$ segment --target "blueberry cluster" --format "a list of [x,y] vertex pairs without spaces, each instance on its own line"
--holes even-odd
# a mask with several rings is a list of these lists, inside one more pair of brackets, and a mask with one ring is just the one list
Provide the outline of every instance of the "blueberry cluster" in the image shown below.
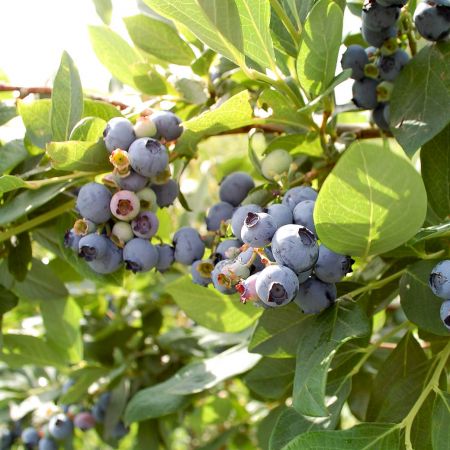
[[417,6],[414,15],[414,22],[417,30],[421,36],[430,41],[440,41],[448,39],[450,35],[450,2],[447,0],[425,0]]
[[91,182],[81,187],[77,196],[76,208],[81,217],[65,235],[65,245],[78,253],[95,272],[103,274],[113,273],[124,264],[127,269],[136,272],[144,272],[154,268],[161,271],[167,270],[174,260],[174,250],[171,246],[164,244],[153,245],[150,240],[158,231],[159,223],[156,213],[157,209],[171,205],[178,196],[178,183],[170,178],[169,153],[165,143],[176,140],[182,133],[181,120],[174,114],[168,111],[153,112],[150,116],[147,111],[139,117],[134,125],[126,118],[114,118],[109,121],[103,134],[105,145],[110,153],[110,161],[114,167],[114,171],[103,179],[103,184]]
[[[294,300],[304,313],[317,313],[332,305],[336,298],[336,283],[349,272],[354,261],[348,256],[335,253],[323,245],[319,245],[314,224],[313,213],[317,192],[309,186],[294,187],[286,191],[280,203],[273,203],[264,208],[256,204],[241,204],[255,185],[254,180],[247,174],[242,172],[235,172],[222,179],[219,192],[220,202],[211,207],[206,217],[207,230],[215,236],[209,258],[195,260],[191,267],[192,278],[195,283],[205,286],[211,283],[220,292],[226,294],[240,293],[241,301],[245,303],[249,301],[266,308],[283,306]],[[230,226],[234,236],[223,239]]]
[[440,310],[440,317],[445,327],[450,331],[450,260],[445,260],[438,263],[432,270],[429,279],[429,286],[435,295],[445,300],[442,304]]

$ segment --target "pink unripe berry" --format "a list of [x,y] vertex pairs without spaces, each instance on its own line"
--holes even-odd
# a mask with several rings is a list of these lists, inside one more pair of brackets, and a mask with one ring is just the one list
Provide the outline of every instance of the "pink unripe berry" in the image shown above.
[[121,190],[112,196],[110,204],[111,211],[114,216],[120,220],[125,221],[129,221],[135,218],[139,214],[140,208],[140,201],[137,195],[133,192],[125,190]]

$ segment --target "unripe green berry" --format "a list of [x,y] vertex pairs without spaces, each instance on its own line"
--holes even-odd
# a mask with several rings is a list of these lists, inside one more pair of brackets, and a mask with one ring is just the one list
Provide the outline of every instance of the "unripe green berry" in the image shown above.
[[261,169],[263,176],[270,180],[273,180],[282,174],[287,173],[291,164],[293,160],[291,155],[287,151],[283,149],[278,149],[269,153],[264,159],[261,164]]

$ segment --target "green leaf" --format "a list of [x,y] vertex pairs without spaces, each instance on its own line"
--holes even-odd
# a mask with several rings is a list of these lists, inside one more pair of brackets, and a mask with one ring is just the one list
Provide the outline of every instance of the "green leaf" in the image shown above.
[[97,100],[85,99],[84,102],[83,117],[94,117],[108,121],[114,117],[121,117],[122,115],[117,107],[109,103],[103,101]]
[[64,141],[68,139],[73,128],[82,116],[83,110],[83,94],[80,77],[77,69],[71,57],[67,52],[63,52],[60,65],[53,84],[52,99],[52,104],[50,117],[52,130],[52,139],[56,141]]
[[109,25],[111,21],[112,15],[112,8],[113,8],[111,0],[93,0],[97,14],[101,19],[105,25]]
[[109,154],[102,139],[96,142],[73,141],[59,142],[51,142],[47,147],[47,154],[51,161],[52,167],[59,170],[70,171],[78,170],[88,172],[105,172],[112,169],[109,160]]
[[347,430],[310,432],[299,436],[286,445],[282,450],[316,450],[320,449],[333,450],[400,450],[400,429],[394,424],[370,423],[363,423],[355,426]]
[[116,33],[107,27],[103,26],[89,26],[89,31],[91,42],[95,53],[102,64],[110,71],[113,76],[122,82],[132,87],[136,87],[132,68],[143,61],[138,52]]
[[280,399],[292,385],[293,378],[295,371],[295,359],[291,358],[287,359],[263,358],[243,379],[246,385],[254,392],[261,397],[269,399]]
[[314,218],[319,239],[328,247],[339,253],[365,257],[394,249],[412,237],[424,222],[427,202],[425,189],[421,177],[401,151],[378,140],[369,140],[353,143],[345,152],[323,184],[315,206]]
[[5,286],[0,285],[0,317],[4,314],[17,306],[19,298],[12,292],[4,287]]
[[17,113],[16,107],[12,106],[9,106],[1,102],[0,103],[0,126],[8,122],[15,117],[16,117]]
[[409,320],[414,323],[422,329],[434,334],[442,336],[448,336],[448,331],[440,319],[440,308],[442,303],[442,299],[434,295],[429,286],[428,282],[431,271],[436,264],[436,261],[421,261],[407,267],[406,272],[402,277],[400,281],[400,294],[401,304],[404,311]]
[[322,92],[334,78],[338,54],[342,36],[343,18],[343,12],[336,2],[328,0],[321,0],[316,3],[308,16],[302,32],[299,53],[297,61],[297,72],[301,85],[310,98],[314,98]]
[[103,133],[106,127],[106,121],[100,118],[94,117],[85,117],[76,124],[71,133],[69,139],[76,141],[88,141],[95,142],[103,138]]
[[29,155],[23,144],[23,140],[13,140],[0,147],[0,174],[6,173],[13,169],[19,164],[25,160]]
[[425,378],[429,369],[429,362],[423,350],[411,333],[407,333],[384,362],[377,374],[373,383],[372,393],[369,402],[367,413],[367,420],[372,421],[400,422],[406,416],[413,406],[422,391]]
[[411,442],[414,450],[429,450],[433,448],[440,448],[438,447],[433,447],[432,442],[432,429],[433,431],[432,418],[433,407],[437,395],[433,391],[421,406],[421,407],[414,419],[413,425],[411,431]]
[[148,420],[139,423],[137,435],[135,444],[132,450],[153,450],[159,449],[159,443],[158,422],[155,420]]
[[421,171],[427,194],[429,203],[433,210],[442,218],[447,217],[450,213],[450,126],[447,126],[444,130],[423,146],[420,153]]
[[190,277],[186,276],[178,279],[166,286],[165,291],[172,296],[177,305],[192,319],[201,325],[212,330],[224,332],[238,332],[248,327],[255,322],[261,312],[249,305],[244,305],[240,303],[237,296],[229,296],[223,295],[213,288],[205,288],[193,283]]
[[46,186],[34,191],[24,191],[19,194],[10,202],[0,207],[0,225],[6,225],[16,220],[38,208],[54,198],[65,190],[70,184],[65,182]]
[[0,194],[2,194],[15,190],[22,188],[26,188],[27,186],[27,182],[20,178],[15,176],[9,175],[4,175],[0,177]]
[[190,65],[195,56],[192,50],[186,42],[182,40],[177,32],[173,27],[162,21],[153,19],[147,15],[140,14],[135,16],[127,17],[124,20],[129,34],[135,45],[146,52],[162,60],[173,64],[184,65]]
[[301,29],[302,25],[305,21],[310,11],[314,4],[314,0],[281,0],[282,4],[288,15],[291,19],[297,26],[296,28]]
[[3,352],[0,356],[0,359],[12,367],[16,367],[20,368],[25,365],[35,365],[41,367],[46,366],[50,366],[62,368],[65,367],[65,361],[58,351],[54,349],[46,342],[40,338],[28,335],[10,334],[5,334],[3,337]]
[[265,153],[267,154],[276,149],[282,149],[286,150],[294,156],[304,154],[313,157],[321,157],[323,154],[323,150],[318,135],[312,132],[308,134],[291,134],[273,139],[267,147]]
[[50,99],[43,99],[41,100],[37,100],[30,103],[22,101],[18,101],[17,105],[18,111],[26,128],[27,136],[30,140],[32,144],[40,148],[45,149],[46,144],[52,139],[52,131],[50,123],[51,101]]
[[49,267],[38,260],[33,258],[31,267],[24,281],[18,282],[15,283],[12,290],[21,298],[27,299],[32,301],[37,300],[59,300],[68,296],[68,292],[64,284],[59,279],[55,273]]
[[250,351],[274,358],[288,358],[295,356],[298,343],[298,336],[303,326],[304,321],[307,316],[301,312],[297,305],[292,304],[282,308],[265,310],[259,320],[252,337],[249,347]]
[[[244,58],[242,52],[235,47],[219,30],[199,3],[195,0],[184,0],[182,4],[171,0],[145,0],[146,4],[160,14],[168,18],[181,23],[210,48],[226,57],[239,65],[244,65]],[[214,6],[218,5],[223,6],[223,2],[214,2]],[[223,12],[223,9],[218,10]]]
[[28,265],[30,264],[32,257],[32,252],[30,236],[27,231],[16,236],[16,240],[15,245],[9,244],[8,263],[8,269],[17,281],[23,281],[27,275],[28,271]]
[[450,102],[450,43],[440,43],[435,45],[427,45],[405,66],[395,81],[391,99],[390,120],[391,130],[408,155],[413,155],[415,151],[445,128],[449,122],[448,106]]
[[432,414],[432,439],[433,449],[440,450],[446,450],[450,449],[450,434],[447,425],[450,419],[450,394],[439,390],[437,393]]
[[83,317],[82,312],[75,300],[68,298],[61,298],[59,299],[50,299],[42,300],[40,304],[40,309],[46,331],[46,335],[48,342],[60,351],[62,355],[66,355],[67,361],[75,364],[81,361],[83,357],[83,343],[80,322]]
[[325,401],[326,381],[332,358],[336,352],[343,344],[351,339],[364,336],[370,333],[370,325],[367,317],[358,303],[343,300],[317,316],[310,316],[305,320],[298,336],[297,364],[294,382],[293,397],[293,406],[301,414],[317,417],[323,417],[329,414]]

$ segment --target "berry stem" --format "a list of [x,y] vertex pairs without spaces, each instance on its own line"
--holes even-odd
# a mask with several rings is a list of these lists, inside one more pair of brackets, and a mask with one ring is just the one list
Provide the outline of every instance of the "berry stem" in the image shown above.
[[367,285],[349,292],[347,295],[351,297],[355,297],[360,294],[369,291],[376,289],[380,289],[381,288],[392,281],[401,277],[406,271],[406,269],[403,269],[385,278],[373,282],[368,284]]

